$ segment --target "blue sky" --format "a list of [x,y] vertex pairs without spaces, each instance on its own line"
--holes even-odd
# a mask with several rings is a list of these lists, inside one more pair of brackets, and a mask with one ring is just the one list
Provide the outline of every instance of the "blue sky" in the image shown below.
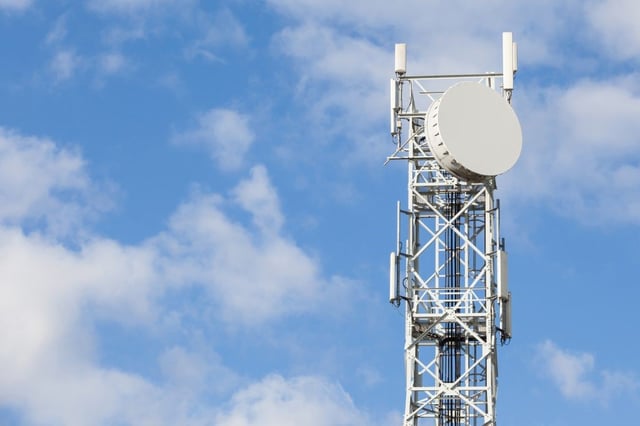
[[513,105],[522,123],[525,143],[519,164],[498,180],[514,304],[514,340],[500,350],[498,419],[500,424],[530,426],[632,424],[640,398],[640,373],[637,363],[638,244],[640,240],[640,35],[640,5],[630,0],[497,1],[402,1],[236,0],[0,0],[0,336],[0,425],[398,425],[404,400],[403,313],[387,303],[388,253],[395,247],[395,201],[407,199],[404,164],[382,165],[393,149],[388,130],[388,80],[393,74],[393,43],[407,42],[410,74],[499,71],[502,31],[512,31],[520,49]]

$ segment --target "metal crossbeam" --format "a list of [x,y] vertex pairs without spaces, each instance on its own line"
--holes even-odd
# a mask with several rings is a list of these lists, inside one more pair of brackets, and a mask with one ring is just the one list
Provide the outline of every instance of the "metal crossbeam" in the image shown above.
[[[489,177],[485,182],[467,182],[451,174],[437,163],[426,141],[425,116],[430,103],[437,99],[441,91],[430,86],[432,80],[455,79],[481,79],[490,87],[495,87],[495,80],[501,73],[439,76],[396,76],[395,87],[397,98],[393,118],[392,134],[396,137],[396,149],[387,160],[405,160],[408,166],[408,207],[400,212],[405,220],[397,255],[404,267],[401,279],[403,290],[395,302],[405,301],[405,367],[407,384],[404,426],[434,425],[438,426],[495,425],[495,406],[497,371],[496,344],[496,265],[500,242],[498,223],[498,208],[494,200],[495,180]],[[415,105],[419,99],[425,103],[420,109]]]

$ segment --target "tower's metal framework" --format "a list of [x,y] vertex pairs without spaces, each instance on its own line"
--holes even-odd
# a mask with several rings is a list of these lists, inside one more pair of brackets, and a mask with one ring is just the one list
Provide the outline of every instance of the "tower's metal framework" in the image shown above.
[[502,92],[507,101],[511,100],[512,74],[504,78],[506,72],[456,75],[409,75],[396,64],[396,76],[391,82],[391,131],[397,147],[388,160],[404,160],[408,166],[408,205],[404,209],[398,201],[397,248],[391,255],[390,301],[398,306],[405,301],[405,349],[406,397],[404,426],[496,425],[495,409],[498,366],[496,349],[498,340],[510,339],[510,296],[506,281],[506,255],[500,233],[499,201],[494,199],[495,177],[488,177],[479,182],[466,181],[450,173],[437,162],[427,143],[428,132],[425,128],[425,116],[430,105],[441,96],[443,88],[455,82],[468,80],[477,81]]

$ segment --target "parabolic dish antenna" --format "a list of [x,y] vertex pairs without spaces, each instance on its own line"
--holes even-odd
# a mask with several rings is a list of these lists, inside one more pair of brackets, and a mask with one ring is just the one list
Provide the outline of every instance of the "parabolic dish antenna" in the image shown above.
[[442,96],[432,104],[427,113],[426,122],[428,144],[439,165],[456,176],[469,181],[483,181],[488,177],[497,176],[509,170],[519,158],[522,146],[522,132],[517,116],[507,101],[495,91],[486,86],[473,82],[464,82],[455,85],[446,90]]

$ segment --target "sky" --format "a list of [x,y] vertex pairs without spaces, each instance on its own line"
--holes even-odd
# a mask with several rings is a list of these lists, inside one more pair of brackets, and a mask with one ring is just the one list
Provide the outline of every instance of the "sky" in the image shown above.
[[388,256],[395,246],[395,201],[407,199],[405,164],[382,165],[394,147],[388,131],[388,81],[393,75],[394,43],[408,43],[408,73],[423,74],[501,71],[501,32],[512,31],[520,54],[512,103],[524,130],[523,152],[517,165],[498,179],[513,301],[513,341],[499,350],[498,423],[504,425],[532,426],[634,424],[640,400],[640,373],[636,324],[640,229],[640,3],[630,0],[353,1],[321,0],[0,0],[0,393],[0,425],[220,425],[392,426],[400,424],[404,403],[403,312],[388,304]]

